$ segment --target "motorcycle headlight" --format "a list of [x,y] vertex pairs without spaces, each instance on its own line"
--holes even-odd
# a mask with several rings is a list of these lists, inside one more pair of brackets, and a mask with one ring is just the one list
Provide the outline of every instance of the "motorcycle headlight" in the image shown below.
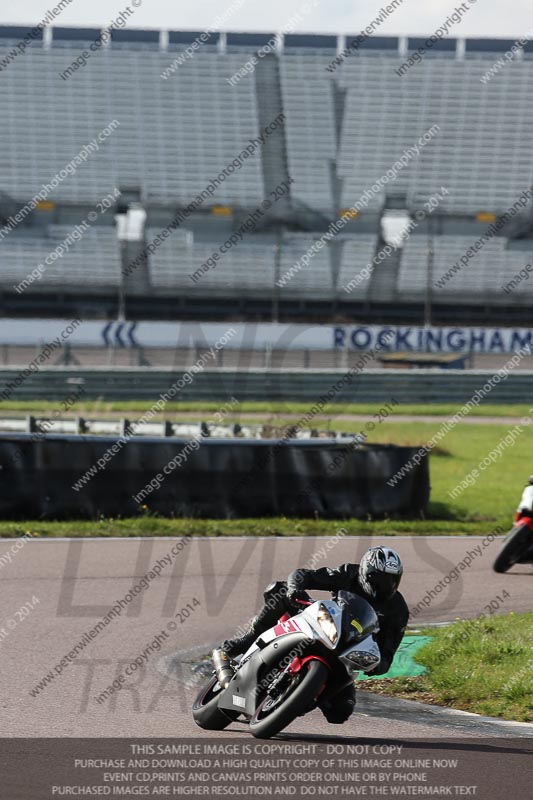
[[331,615],[325,606],[321,604],[317,616],[318,621],[322,629],[332,644],[337,644],[338,636],[336,626]]
[[381,659],[373,653],[362,651],[355,651],[346,655],[346,659],[360,669],[366,670],[370,667],[375,666]]

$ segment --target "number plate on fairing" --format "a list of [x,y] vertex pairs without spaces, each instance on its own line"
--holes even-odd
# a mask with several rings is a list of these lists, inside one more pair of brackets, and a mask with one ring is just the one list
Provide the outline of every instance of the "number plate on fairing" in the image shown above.
[[292,618],[288,620],[280,623],[274,627],[274,633],[275,637],[290,633],[301,632],[301,629],[294,619]]
[[234,695],[232,697],[233,704],[239,707],[245,708],[246,704],[246,699],[243,697],[241,697]]

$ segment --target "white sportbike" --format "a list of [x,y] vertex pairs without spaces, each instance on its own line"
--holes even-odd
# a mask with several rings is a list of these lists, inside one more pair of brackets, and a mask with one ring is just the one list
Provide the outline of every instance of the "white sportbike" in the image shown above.
[[381,656],[375,638],[379,625],[376,613],[367,601],[356,595],[341,589],[331,600],[310,602],[297,616],[284,615],[275,626],[259,636],[241,659],[231,680],[224,690],[215,675],[199,693],[192,707],[193,717],[199,726],[208,730],[222,730],[240,716],[248,719],[251,733],[257,738],[269,738],[277,734],[297,718],[316,708],[319,702],[325,701],[353,681],[359,671],[370,671],[379,663]]

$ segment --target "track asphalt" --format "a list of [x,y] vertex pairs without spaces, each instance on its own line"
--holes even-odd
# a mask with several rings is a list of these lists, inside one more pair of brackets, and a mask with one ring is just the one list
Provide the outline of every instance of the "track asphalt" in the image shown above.
[[[180,539],[30,540],[0,570],[1,737],[205,736],[191,718],[190,707],[203,676],[195,672],[200,656],[250,618],[260,604],[263,589],[272,579],[283,579],[294,567],[334,565],[360,558],[365,549],[379,540],[368,537],[337,538],[332,524],[332,537],[198,538],[182,545],[174,557],[170,552]],[[411,623],[419,624],[477,617],[505,588],[509,594],[499,613],[530,611],[533,568],[519,565],[506,575],[496,575],[490,568],[502,540],[485,544],[482,537],[386,537],[401,554],[406,568],[402,588],[411,609],[420,608]],[[532,736],[533,727],[483,720],[477,717],[359,692],[356,714],[341,728],[327,725],[318,711],[296,721],[283,735],[361,737]],[[159,561],[162,573],[151,580],[93,639],[83,634],[93,629],[114,604],[142,580]],[[434,587],[470,554],[470,567],[438,592]],[[121,688],[99,703],[96,698],[123,675]],[[245,726],[237,723],[220,736],[248,735]],[[81,641],[88,642],[71,662],[61,660]],[[0,540],[0,557],[11,551],[14,540]],[[49,673],[55,677],[38,690],[38,684]],[[129,667],[137,658],[141,664],[133,670]],[[433,592],[426,605],[419,604]]]

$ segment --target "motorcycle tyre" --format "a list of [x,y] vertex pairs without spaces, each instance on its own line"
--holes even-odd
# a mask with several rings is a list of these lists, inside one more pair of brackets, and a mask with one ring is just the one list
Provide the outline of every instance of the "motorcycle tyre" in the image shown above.
[[511,532],[505,542],[502,549],[495,560],[493,566],[494,571],[498,573],[505,573],[515,564],[519,562],[521,557],[526,553],[529,548],[533,537],[533,533],[527,525],[524,524],[516,528],[515,533]]
[[315,699],[327,680],[328,670],[324,664],[317,660],[312,660],[305,665],[307,669],[306,674],[283,703],[270,714],[263,719],[256,718],[261,711],[263,703],[259,705],[250,721],[250,731],[255,738],[268,739],[275,735],[285,728],[299,716],[306,712],[310,705],[310,698]]
[[239,712],[223,711],[218,708],[218,702],[219,694],[224,690],[220,689],[214,693],[212,692],[218,681],[214,675],[209,682],[202,689],[197,696],[193,704],[192,709],[193,718],[198,726],[207,730],[223,730],[241,714]]

